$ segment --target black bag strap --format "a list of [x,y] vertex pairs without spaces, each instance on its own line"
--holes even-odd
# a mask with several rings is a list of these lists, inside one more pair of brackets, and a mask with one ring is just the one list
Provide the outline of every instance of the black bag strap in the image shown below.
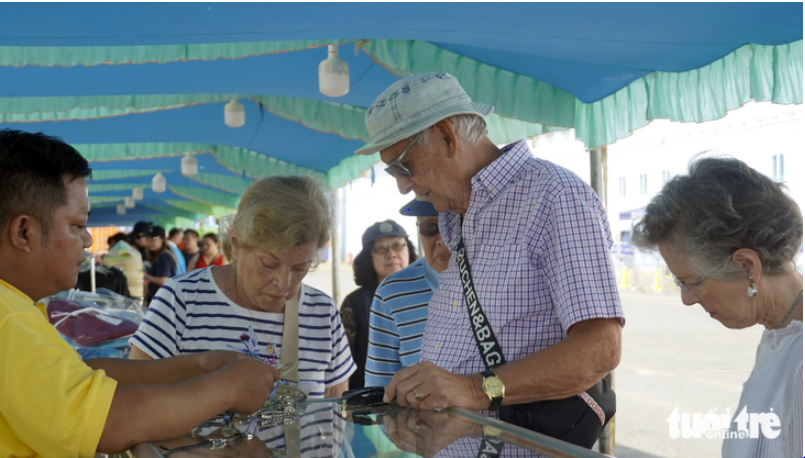
[[[506,363],[504,354],[497,340],[491,325],[482,309],[479,298],[476,294],[467,257],[462,235],[463,227],[463,216],[459,214],[459,222],[456,261],[459,269],[460,279],[464,292],[472,332],[486,368],[490,370]],[[495,458],[500,455],[504,446],[503,442],[493,438],[483,437],[476,458]]]
[[498,366],[506,364],[505,356],[497,340],[491,325],[482,309],[479,298],[475,291],[462,234],[463,228],[463,216],[459,215],[459,222],[456,261],[459,269],[460,279],[463,289],[473,335],[486,368],[490,370]]

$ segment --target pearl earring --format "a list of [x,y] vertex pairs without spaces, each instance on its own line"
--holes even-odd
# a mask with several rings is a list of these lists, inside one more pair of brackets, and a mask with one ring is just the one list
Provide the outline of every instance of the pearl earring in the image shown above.
[[754,284],[752,277],[753,276],[749,276],[748,278],[750,283],[747,289],[747,293],[748,297],[753,298],[757,296],[757,289]]

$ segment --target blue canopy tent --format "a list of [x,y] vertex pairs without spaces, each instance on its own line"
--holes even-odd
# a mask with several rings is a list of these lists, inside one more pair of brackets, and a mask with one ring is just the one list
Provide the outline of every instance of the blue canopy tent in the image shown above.
[[[220,216],[235,209],[241,191],[256,178],[276,174],[308,174],[335,188],[359,176],[379,158],[354,156],[353,151],[369,141],[362,114],[380,92],[400,76],[427,71],[448,71],[457,77],[473,99],[496,106],[496,114],[489,119],[491,139],[499,143],[571,127],[588,148],[609,144],[658,117],[694,123],[715,119],[751,100],[802,104],[802,3],[522,3],[422,4],[370,3],[355,4],[227,3],[0,3],[0,126],[60,136],[91,160],[95,173],[89,189],[94,208],[90,225],[128,225],[144,217],[180,226],[206,215]],[[350,65],[349,93],[335,99],[319,93],[317,68],[331,44],[339,45],[339,57]],[[223,124],[223,105],[236,98],[245,106],[245,125],[233,129]],[[120,216],[114,208],[137,187],[145,188],[144,199]],[[199,160],[199,174],[186,177],[180,174],[180,159],[188,152]],[[168,188],[163,194],[150,191],[151,178],[159,171],[167,178]]]

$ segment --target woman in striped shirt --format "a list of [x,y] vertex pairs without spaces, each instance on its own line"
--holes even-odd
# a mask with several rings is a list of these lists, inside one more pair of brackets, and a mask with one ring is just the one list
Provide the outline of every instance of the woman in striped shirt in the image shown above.
[[230,233],[222,236],[223,251],[231,265],[201,269],[170,280],[158,291],[142,324],[131,340],[131,359],[153,359],[217,349],[250,349],[254,355],[275,366],[281,358],[285,302],[298,297],[299,309],[299,387],[311,397],[339,397],[347,388],[349,376],[356,370],[337,308],[331,297],[301,282],[317,261],[317,252],[328,242],[331,223],[328,203],[320,187],[314,180],[304,177],[269,177],[257,181],[244,193]]

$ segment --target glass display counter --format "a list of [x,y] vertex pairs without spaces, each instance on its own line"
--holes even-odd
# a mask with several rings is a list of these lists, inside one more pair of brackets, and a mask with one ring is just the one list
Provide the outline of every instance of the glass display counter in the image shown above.
[[[458,408],[449,408],[443,411],[423,411],[391,405],[368,407],[345,406],[337,399],[307,400],[290,414],[257,416],[237,421],[222,416],[177,439],[136,445],[131,451],[135,458],[238,457],[366,458],[463,457],[487,458],[508,457],[585,458],[600,457],[604,455],[521,428]],[[286,433],[290,429],[296,433],[289,433],[290,444],[286,444]]]

